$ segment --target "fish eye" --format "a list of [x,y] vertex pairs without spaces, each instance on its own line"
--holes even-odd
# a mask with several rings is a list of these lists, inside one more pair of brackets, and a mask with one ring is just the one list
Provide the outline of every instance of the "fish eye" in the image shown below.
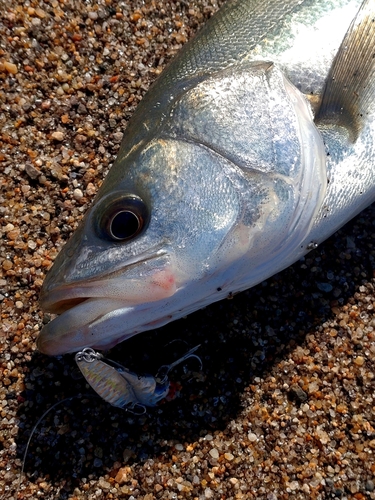
[[132,239],[139,234],[146,225],[148,221],[148,211],[146,205],[141,198],[134,195],[128,195],[115,198],[107,205],[105,210],[99,218],[99,228],[100,236],[113,241],[124,241]]

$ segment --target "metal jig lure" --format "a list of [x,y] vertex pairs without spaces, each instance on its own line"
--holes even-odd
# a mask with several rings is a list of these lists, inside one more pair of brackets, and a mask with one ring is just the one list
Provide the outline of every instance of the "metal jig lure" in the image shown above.
[[101,353],[97,352],[91,348],[85,348],[76,354],[75,359],[78,367],[88,383],[98,395],[113,406],[121,408],[139,415],[145,413],[147,407],[151,407],[155,406],[168,395],[170,384],[168,375],[173,368],[190,358],[196,358],[202,366],[201,359],[194,353],[200,346],[198,345],[188,351],[185,355],[168,365],[162,365],[155,376],[149,375],[138,375],[115,361],[105,358]]

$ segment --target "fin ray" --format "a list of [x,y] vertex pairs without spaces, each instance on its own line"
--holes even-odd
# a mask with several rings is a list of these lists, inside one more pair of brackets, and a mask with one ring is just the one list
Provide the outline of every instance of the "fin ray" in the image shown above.
[[366,116],[374,111],[375,77],[375,0],[364,0],[356,16],[352,22],[342,42],[339,50],[334,60],[328,76],[321,104],[316,117],[316,121],[332,123],[343,126],[349,130],[354,141],[356,139],[363,125]]

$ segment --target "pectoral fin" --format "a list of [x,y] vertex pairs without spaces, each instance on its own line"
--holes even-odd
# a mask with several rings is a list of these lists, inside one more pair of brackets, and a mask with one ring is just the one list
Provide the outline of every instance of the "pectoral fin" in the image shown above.
[[321,123],[333,123],[347,128],[353,141],[355,141],[368,115],[374,112],[375,102],[375,0],[365,0],[349,28],[342,42],[339,50],[333,62],[326,84],[321,104],[316,116],[316,122]]

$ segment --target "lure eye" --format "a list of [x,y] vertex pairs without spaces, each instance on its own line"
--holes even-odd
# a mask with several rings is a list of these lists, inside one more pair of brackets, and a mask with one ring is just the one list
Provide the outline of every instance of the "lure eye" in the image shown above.
[[115,198],[106,207],[100,218],[99,227],[99,231],[101,236],[113,241],[124,241],[132,239],[139,234],[148,222],[148,211],[146,206],[142,199],[134,195],[128,195]]

